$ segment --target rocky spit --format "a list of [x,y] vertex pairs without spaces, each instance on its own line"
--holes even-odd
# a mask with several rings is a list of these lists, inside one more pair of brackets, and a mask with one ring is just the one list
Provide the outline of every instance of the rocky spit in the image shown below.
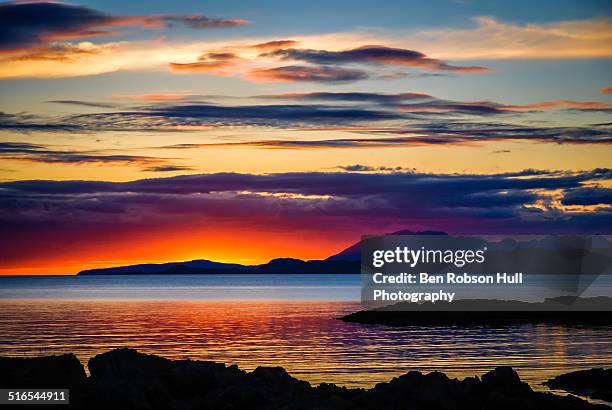
[[564,396],[535,391],[526,383],[521,381],[517,373],[510,367],[499,367],[479,377],[468,377],[462,380],[452,379],[440,372],[426,373],[410,372],[369,389],[351,389],[326,383],[315,387],[291,376],[281,367],[259,367],[250,373],[237,367],[207,361],[171,360],[162,357],[140,353],[131,349],[117,349],[93,357],[88,361],[89,378],[83,366],[74,354],[31,358],[0,358],[0,388],[70,388],[70,405],[55,405],[60,408],[95,409],[213,409],[217,410],[260,409],[283,409],[287,410],[310,409],[330,410],[335,409],[420,409],[467,410],[490,409],[494,410],[517,409],[610,409],[606,406],[593,404],[572,395]]
[[610,309],[612,305],[612,298],[606,297],[589,297],[589,298],[562,296],[563,297],[550,298],[540,302],[529,302],[506,300],[466,299],[449,302],[424,303],[420,304],[402,302],[367,310],[358,311],[341,317],[342,321],[366,324],[376,324],[392,326],[434,325],[487,326],[502,326],[522,324],[535,324],[542,323],[569,326],[591,327],[612,326],[612,316]]
[[553,378],[544,383],[548,387],[556,389],[560,389],[585,396],[606,401],[612,403],[612,369],[595,368],[595,369],[577,371],[561,375]]

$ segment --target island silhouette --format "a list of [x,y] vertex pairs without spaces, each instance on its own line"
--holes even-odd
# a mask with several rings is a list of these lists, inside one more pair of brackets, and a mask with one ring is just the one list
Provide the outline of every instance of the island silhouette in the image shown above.
[[[607,272],[612,264],[612,257],[608,254],[612,244],[605,236],[594,236],[590,243],[579,237],[570,240],[549,236],[524,242],[518,242],[509,238],[495,242],[490,242],[486,239],[473,236],[465,236],[465,241],[472,246],[488,246],[489,250],[487,258],[491,265],[499,267],[512,262],[527,260],[531,268],[538,273],[570,274],[579,273],[587,266],[598,273]],[[275,258],[264,264],[248,265],[219,262],[205,259],[177,262],[145,264],[81,270],[77,275],[163,275],[186,274],[362,274],[364,265],[361,257],[363,241],[359,241],[340,252],[321,260],[305,260],[289,257]],[[400,230],[386,236],[403,236],[407,238],[428,237],[449,237],[447,233],[439,231],[420,231]],[[592,249],[605,251],[588,253],[589,259],[580,259]]]

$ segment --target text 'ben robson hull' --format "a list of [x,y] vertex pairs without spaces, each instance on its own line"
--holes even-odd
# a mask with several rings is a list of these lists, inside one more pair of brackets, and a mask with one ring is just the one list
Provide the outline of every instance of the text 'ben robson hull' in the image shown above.
[[412,274],[408,273],[400,273],[396,275],[386,275],[382,273],[375,273],[372,279],[375,284],[408,284],[412,285],[417,284],[523,284],[523,272],[518,272],[513,274],[503,273],[498,273],[495,275],[470,275],[466,273],[461,274],[449,273],[445,275],[431,275],[427,273]]

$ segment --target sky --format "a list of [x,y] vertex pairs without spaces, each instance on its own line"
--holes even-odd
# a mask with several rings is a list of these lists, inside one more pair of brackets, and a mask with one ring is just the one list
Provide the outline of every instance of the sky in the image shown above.
[[358,241],[361,235],[434,229],[456,234],[612,234],[612,4],[608,1],[472,1],[468,0],[289,2],[267,1],[105,1],[74,2],[0,1],[0,270],[0,274],[74,274],[83,269],[131,264],[201,259],[250,264],[263,263],[275,257],[325,258]]

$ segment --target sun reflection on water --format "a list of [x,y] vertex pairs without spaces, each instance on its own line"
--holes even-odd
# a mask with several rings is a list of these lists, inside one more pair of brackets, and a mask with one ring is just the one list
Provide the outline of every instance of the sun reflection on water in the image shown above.
[[543,325],[525,325],[500,328],[474,327],[414,327],[396,328],[346,323],[336,318],[360,308],[353,302],[301,301],[297,302],[277,301],[95,301],[26,300],[0,302],[0,355],[19,356],[42,355],[73,352],[85,363],[93,355],[118,347],[129,347],[175,359],[187,358],[237,364],[242,369],[251,370],[261,365],[284,367],[294,376],[313,383],[330,382],[353,387],[367,387],[412,370],[428,371],[440,370],[454,377],[479,375],[499,365],[511,365],[534,387],[549,377],[571,370],[612,365],[612,328],[596,329]]

